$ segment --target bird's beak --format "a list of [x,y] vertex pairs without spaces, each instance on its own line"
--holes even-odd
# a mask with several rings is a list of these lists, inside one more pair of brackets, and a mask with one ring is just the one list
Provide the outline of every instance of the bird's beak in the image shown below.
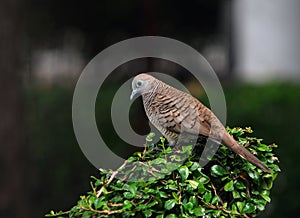
[[131,101],[136,94],[136,90],[133,90],[130,96],[130,99]]

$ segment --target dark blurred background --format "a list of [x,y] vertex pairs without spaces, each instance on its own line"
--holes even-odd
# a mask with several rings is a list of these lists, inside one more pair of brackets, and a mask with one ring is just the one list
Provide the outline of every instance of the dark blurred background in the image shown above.
[[[271,193],[272,201],[261,217],[299,217],[300,175],[299,155],[300,105],[300,13],[300,2],[296,0],[261,1],[231,0],[224,1],[218,0],[205,1],[201,0],[180,1],[137,0],[129,1],[113,0],[93,1],[23,0],[0,0],[0,110],[1,114],[0,131],[0,217],[42,217],[51,210],[66,210],[73,206],[81,195],[89,191],[89,176],[97,175],[97,171],[85,158],[78,145],[73,131],[71,112],[74,87],[84,67],[91,59],[105,48],[122,40],[137,36],[154,35],[169,37],[179,40],[197,49],[209,61],[221,80],[227,101],[228,117],[227,126],[251,126],[256,136],[264,139],[266,143],[277,143],[280,147],[275,151],[281,161],[282,172],[276,181]],[[171,74],[184,81],[193,94],[207,103],[205,96],[199,84],[195,83],[181,67],[166,61],[147,58],[133,61],[121,66],[112,73],[101,89],[104,101],[96,105],[98,127],[109,143],[120,147],[125,146],[114,132],[109,118],[111,101],[114,93],[123,82],[139,72],[148,71],[158,71]],[[135,129],[142,132],[148,131],[142,124],[136,124]],[[138,100],[135,104],[136,110],[143,111]]]

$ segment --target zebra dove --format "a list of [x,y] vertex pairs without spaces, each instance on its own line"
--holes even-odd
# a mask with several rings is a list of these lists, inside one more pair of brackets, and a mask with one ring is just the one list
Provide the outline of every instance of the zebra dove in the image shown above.
[[251,163],[261,168],[266,172],[271,173],[270,169],[266,166],[250,152],[246,148],[242,146],[227,132],[225,128],[215,115],[205,106],[195,98],[189,94],[176,89],[153,77],[147,74],[139,74],[132,80],[132,92],[130,97],[131,101],[136,94],[142,95],[143,102],[145,111],[150,121],[163,135],[171,145],[176,143],[179,137],[180,133],[184,132],[188,134],[196,136],[200,135],[214,139],[220,142]]

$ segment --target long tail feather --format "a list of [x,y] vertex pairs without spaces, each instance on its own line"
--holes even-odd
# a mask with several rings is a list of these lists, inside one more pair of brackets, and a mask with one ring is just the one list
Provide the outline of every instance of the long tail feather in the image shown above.
[[259,167],[265,171],[265,172],[270,173],[271,171],[270,169],[249,151],[244,147],[240,145],[239,144],[239,143],[235,141],[233,137],[226,132],[226,133],[223,137],[222,142],[224,145],[228,147],[232,150],[239,155],[244,158],[251,163]]

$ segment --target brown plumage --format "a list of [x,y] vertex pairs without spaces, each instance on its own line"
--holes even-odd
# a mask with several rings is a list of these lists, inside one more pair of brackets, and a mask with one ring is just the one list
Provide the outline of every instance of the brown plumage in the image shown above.
[[270,169],[264,165],[261,161],[245,148],[241,146],[234,139],[226,130],[222,124],[212,112],[195,98],[189,94],[176,89],[147,74],[139,74],[132,80],[132,88],[133,90],[130,97],[132,99],[134,95],[138,94],[142,95],[144,107],[147,115],[150,121],[166,138],[170,144],[175,144],[179,136],[182,132],[192,135],[200,135],[213,138],[228,147],[251,163],[259,167],[269,173]]

